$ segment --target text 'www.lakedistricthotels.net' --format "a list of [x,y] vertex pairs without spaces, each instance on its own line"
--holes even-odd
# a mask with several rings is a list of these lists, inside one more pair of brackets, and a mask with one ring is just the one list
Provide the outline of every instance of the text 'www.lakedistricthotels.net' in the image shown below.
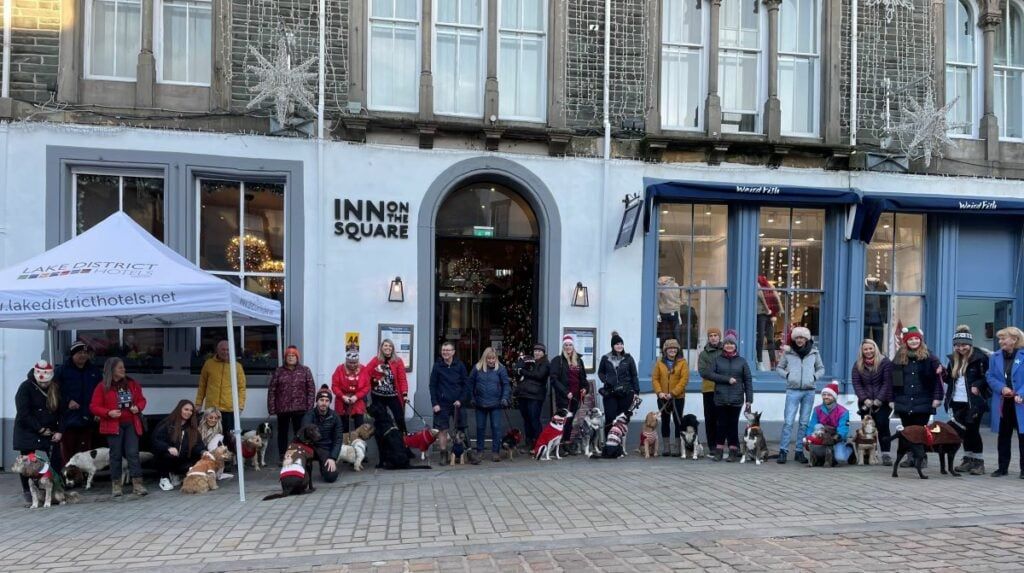
[[165,304],[177,302],[175,292],[151,294],[138,294],[94,295],[75,297],[65,297],[36,300],[13,299],[5,300],[0,300],[0,312],[53,312],[86,309],[109,308],[132,306],[143,306],[155,304]]

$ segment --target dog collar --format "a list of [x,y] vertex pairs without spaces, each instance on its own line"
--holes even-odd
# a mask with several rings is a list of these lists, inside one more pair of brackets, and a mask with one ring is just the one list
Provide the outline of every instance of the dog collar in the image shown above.
[[313,455],[313,448],[303,443],[299,442],[292,442],[292,447],[302,450],[306,455]]

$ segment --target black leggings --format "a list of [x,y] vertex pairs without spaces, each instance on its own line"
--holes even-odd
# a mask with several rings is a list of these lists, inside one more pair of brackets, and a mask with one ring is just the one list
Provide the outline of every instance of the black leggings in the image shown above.
[[[611,393],[603,398],[603,403],[605,407],[605,436],[607,436],[617,416],[627,411],[632,404],[634,397],[632,393],[625,395],[617,395]],[[569,421],[566,426],[569,427]]]
[[927,413],[898,413],[901,423],[904,427],[914,425],[926,425],[932,414]]
[[188,457],[176,456],[171,456],[166,452],[155,454],[155,462],[158,472],[159,478],[169,478],[171,474],[183,476],[187,474],[189,469],[198,459],[189,459]]
[[724,448],[727,442],[730,448],[735,449],[739,447],[738,428],[739,418],[742,406],[720,405],[716,405],[717,430],[716,437],[718,442],[715,446]]
[[292,436],[296,436],[301,426],[301,422],[305,412],[286,412],[277,414],[278,427],[277,444],[278,449],[277,456],[282,459],[290,442],[288,428],[291,427],[291,432]]
[[883,404],[871,416],[875,423],[878,434],[880,447],[883,451],[887,453],[891,451],[891,444],[890,416],[892,411],[887,404]]
[[1018,432],[1018,423],[1015,404],[1013,398],[1003,398],[1001,413],[1001,418],[999,422],[998,445],[998,470],[1008,471],[1011,458],[1011,443],[1013,434],[1017,434],[1018,441],[1020,471],[1024,473],[1024,434]]
[[[980,434],[981,416],[979,415],[974,422],[964,424],[963,450],[965,454],[970,453],[975,453],[979,454],[983,453],[983,442]],[[954,402],[952,405],[953,418],[957,420],[964,420],[969,417],[970,407],[968,403],[958,402]]]
[[717,414],[714,402],[714,391],[702,392],[706,442],[710,450],[717,445]]
[[403,399],[399,396],[384,396],[374,395],[373,400],[379,401],[389,409],[394,419],[395,424],[401,432],[403,436],[407,434],[407,428],[404,413],[404,404]]
[[[668,438],[670,435],[670,428],[673,421],[674,421],[676,432],[671,436],[675,437],[681,435],[682,431],[681,422],[685,404],[685,397],[681,398],[671,398],[667,400],[659,398],[657,401],[657,405],[661,414],[661,434],[662,438]],[[670,399],[672,404],[667,406],[665,405]]]

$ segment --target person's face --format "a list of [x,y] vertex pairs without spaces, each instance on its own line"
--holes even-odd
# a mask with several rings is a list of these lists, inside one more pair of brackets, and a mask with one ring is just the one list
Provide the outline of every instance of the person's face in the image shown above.
[[717,333],[712,333],[708,335],[708,342],[713,345],[716,345],[720,343],[721,339],[721,335]]
[[954,347],[955,351],[962,356],[967,356],[973,351],[973,346],[968,344],[955,344]]
[[290,366],[295,366],[298,362],[298,357],[293,353],[288,353],[285,358],[285,363]]
[[88,363],[89,359],[89,353],[86,351],[79,351],[72,356],[72,361],[74,365],[78,368],[83,368]]
[[194,413],[194,406],[190,404],[187,404],[181,408],[181,415],[182,419],[186,421],[190,420]]
[[998,337],[999,345],[1002,350],[1006,352],[1010,352],[1014,350],[1017,343],[1017,341],[1014,337],[1007,334],[1003,334]]
[[613,345],[613,350],[618,353],[622,353],[624,350],[624,344],[622,343],[617,343]]
[[678,350],[674,347],[670,347],[665,350],[665,353],[668,358],[674,360],[678,354]]
[[805,346],[807,342],[807,338],[800,336],[794,338],[794,342],[797,346],[801,348]]
[[451,362],[454,356],[455,352],[454,347],[446,345],[442,347],[441,351],[441,355],[443,359],[447,362]]
[[321,396],[316,400],[317,406],[321,412],[326,411],[330,404],[330,399],[325,396]]
[[494,355],[489,355],[486,359],[486,363],[489,368],[492,368],[496,366],[497,362],[497,357]]
[[568,355],[573,353],[574,351],[574,347],[573,343],[569,342],[565,342],[562,347],[563,349],[563,353]]
[[47,380],[43,381],[36,380],[37,385],[44,390],[49,388],[52,383],[52,378]]
[[862,356],[868,360],[874,359],[875,355],[875,349],[874,345],[868,344],[863,344],[861,348]]
[[545,353],[544,352],[544,351],[538,349],[534,349],[533,352],[533,356],[535,360],[539,360],[543,358]]
[[205,416],[204,420],[209,427],[215,427],[219,423],[221,418],[218,414],[214,413],[210,413]]
[[822,399],[823,403],[829,406],[830,406],[835,403],[835,397],[830,394],[825,393],[827,394],[822,394]]
[[113,370],[113,375],[115,380],[119,380],[125,377],[126,371],[123,361],[116,364]]
[[907,347],[911,350],[917,350],[921,345],[921,340],[917,337],[909,339],[906,343]]
[[221,341],[216,348],[216,355],[220,360],[225,361],[229,361],[229,349],[227,341]]
[[729,352],[731,353],[736,351],[737,347],[735,343],[733,342],[726,342],[723,347],[725,351]]
[[387,342],[382,345],[381,350],[382,354],[387,357],[391,357],[394,352],[394,348],[392,344]]

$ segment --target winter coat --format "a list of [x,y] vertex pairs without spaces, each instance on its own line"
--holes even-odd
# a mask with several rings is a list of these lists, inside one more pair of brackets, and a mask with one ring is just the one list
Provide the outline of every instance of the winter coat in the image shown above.
[[404,363],[399,357],[395,356],[388,361],[394,386],[393,391],[380,384],[385,380],[384,372],[377,367],[383,368],[383,362],[375,357],[366,364],[361,375],[365,380],[372,394],[383,396],[392,396],[396,395],[404,399],[408,394],[408,382]]
[[[968,395],[968,404],[983,412],[991,397],[991,392],[986,377],[989,364],[989,355],[983,350],[975,346],[967,360],[967,366],[964,372],[965,384]],[[946,411],[950,409],[956,389],[956,380],[953,376],[953,354],[947,356],[948,361],[946,369],[948,377],[944,403],[944,407]],[[978,389],[979,395],[975,396],[971,391],[972,387]]]
[[715,382],[709,378],[708,374],[711,370],[715,360],[723,351],[721,343],[716,346],[706,344],[698,359],[698,370],[702,378],[702,393],[715,392]]
[[[95,387],[102,381],[102,371],[91,363],[86,363],[84,368],[78,369],[70,357],[69,357],[64,364],[57,368],[54,379],[60,389],[60,395],[63,412],[63,429],[88,428],[93,424],[93,417],[90,411],[90,403]],[[74,411],[67,407],[70,401],[75,401],[80,407]]]
[[665,393],[669,393],[675,398],[683,398],[685,395],[685,391],[689,378],[689,368],[685,359],[680,356],[678,356],[670,373],[666,359],[660,359],[655,362],[652,372],[652,378],[653,390],[655,394]]
[[315,396],[315,384],[312,373],[309,368],[301,364],[297,364],[293,369],[283,365],[276,369],[271,377],[267,392],[268,414],[305,412],[312,408]]
[[[568,408],[569,404],[568,394],[570,389],[569,382],[569,374],[570,366],[568,361],[561,353],[551,361],[549,379],[554,396],[555,410]],[[580,369],[580,388],[589,394],[593,394],[593,389],[590,382],[587,378],[586,367],[581,356],[577,354],[577,363]],[[574,395],[573,399],[579,399],[579,395]]]
[[20,451],[25,450],[31,451],[40,450],[49,451],[53,443],[50,436],[43,436],[40,431],[47,428],[53,433],[58,433],[62,431],[62,410],[58,407],[57,412],[52,412],[47,406],[47,394],[40,389],[36,383],[32,371],[29,376],[19,387],[15,397],[16,413],[15,424],[13,432],[13,448]]
[[[714,402],[716,406],[724,405],[735,406],[741,406],[745,403],[751,403],[753,399],[752,377],[748,362],[738,354],[728,358],[723,352],[715,360],[707,375],[715,384],[715,391]],[[730,378],[735,378],[738,382],[730,384]]]
[[622,396],[639,393],[637,366],[632,356],[625,352],[617,366],[613,362],[611,352],[601,358],[598,370],[598,377],[602,384],[602,389],[609,395],[616,394]]
[[[998,424],[1001,417],[1002,401],[1002,389],[1007,386],[1004,374],[1005,358],[1001,349],[993,353],[989,358],[989,364],[986,377],[993,394],[992,399],[992,426],[994,431],[998,431]],[[1016,349],[1014,356],[1010,381],[1015,394],[1024,396],[1024,349]],[[1015,404],[1016,409],[1018,433],[1024,433],[1024,404]]]
[[[232,411],[234,406],[230,380],[231,375],[229,363],[213,357],[206,360],[202,368],[195,403],[198,410],[214,407],[224,412]],[[238,379],[237,390],[239,401],[238,409],[240,412],[245,409],[246,397],[246,377],[241,364],[236,362],[237,374]]]
[[859,402],[870,399],[888,403],[893,401],[892,378],[893,363],[884,355],[874,372],[863,372],[854,365],[851,373],[852,383]]
[[776,368],[776,372],[786,380],[786,390],[814,390],[816,382],[824,376],[825,371],[818,348],[809,340],[807,343],[812,345],[806,355],[802,359],[793,347],[788,347],[784,353]]
[[161,421],[151,434],[152,449],[155,454],[166,455],[168,450],[173,447],[179,451],[179,458],[190,461],[197,460],[207,448],[197,429],[195,443],[191,444],[191,448],[187,450],[187,433],[185,424],[182,425],[181,432],[177,435],[172,435],[173,429],[173,421],[168,417]]
[[807,425],[806,436],[808,437],[814,434],[815,426],[819,424],[834,427],[841,442],[845,442],[848,438],[849,434],[849,414],[848,410],[838,403],[834,403],[830,409],[823,403],[814,408]]
[[906,365],[893,364],[892,375],[894,410],[896,414],[934,414],[936,409],[931,406],[933,401],[942,401],[944,397],[943,385],[935,371],[941,365],[938,357],[930,354],[925,360],[909,359]]
[[[146,405],[146,400],[142,392],[141,386],[133,379],[126,376],[127,388],[131,395],[131,402],[139,410],[138,414],[133,414],[129,408],[121,408],[117,390],[113,386],[107,391],[102,383],[95,388],[90,407],[91,412],[100,419],[99,430],[102,435],[119,435],[119,425],[126,423],[133,425],[137,434],[141,436],[143,432],[142,416]],[[121,414],[118,418],[110,418],[109,411],[120,410]]]
[[548,380],[550,376],[550,365],[546,357],[542,357],[539,361],[523,360],[518,361],[516,367],[521,378],[516,390],[516,397],[523,399],[543,401],[547,395]]
[[443,358],[438,358],[430,372],[429,383],[431,406],[439,406],[443,409],[450,409],[455,401],[464,402],[468,400],[469,390],[469,379],[465,366],[457,357],[453,357],[451,364],[446,364]]
[[471,370],[469,381],[470,396],[476,408],[485,409],[490,409],[504,406],[508,404],[510,399],[510,382],[506,368],[500,364],[494,369],[479,370],[475,366]]
[[307,412],[302,419],[301,426],[316,425],[320,434],[320,439],[316,444],[316,449],[320,450],[331,459],[338,461],[343,441],[343,432],[341,419],[336,412],[328,408],[325,415],[320,414],[319,408],[314,407]]
[[[334,408],[337,413],[343,416],[352,416],[365,414],[367,409],[366,398],[370,391],[369,378],[363,376],[364,367],[360,367],[355,374],[349,374],[344,363],[338,366],[332,376],[332,390],[335,396]],[[345,404],[342,398],[346,396],[353,396],[357,399],[351,404]]]

